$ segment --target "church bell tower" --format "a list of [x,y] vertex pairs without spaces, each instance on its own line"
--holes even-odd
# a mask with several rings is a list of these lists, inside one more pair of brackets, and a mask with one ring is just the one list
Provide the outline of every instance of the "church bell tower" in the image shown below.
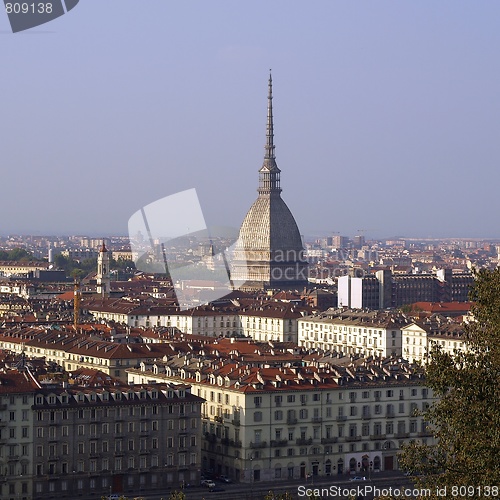
[[104,240],[100,249],[98,257],[97,282],[97,293],[101,294],[104,297],[108,297],[110,290],[110,254],[107,249]]

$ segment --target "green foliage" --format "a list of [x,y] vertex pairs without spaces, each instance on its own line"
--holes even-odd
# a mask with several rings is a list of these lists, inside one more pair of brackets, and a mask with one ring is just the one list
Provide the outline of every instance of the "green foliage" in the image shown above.
[[264,500],[292,500],[293,498],[291,493],[287,491],[288,492],[280,493],[276,493],[271,490],[265,495]]
[[398,310],[407,315],[416,314],[423,311],[422,310],[422,309],[414,304],[403,304]]
[[[399,464],[413,473],[423,474],[416,478],[418,486],[433,488],[446,487],[450,490],[453,485],[478,486],[500,485],[500,281],[500,269],[494,270],[482,270],[476,273],[476,281],[470,298],[475,301],[473,313],[476,320],[466,327],[468,351],[449,355],[437,347],[432,350],[430,360],[426,368],[426,383],[440,399],[423,414],[437,440],[435,446],[414,442],[404,448]],[[482,498],[481,494],[467,498]]]
[[131,260],[120,259],[116,260],[115,259],[111,259],[110,264],[110,268],[113,270],[125,271],[129,272],[130,271],[134,271],[136,268],[134,262]]
[[87,275],[91,272],[97,269],[97,259],[85,259],[80,262],[71,259],[60,254],[54,256],[54,263],[57,268],[63,269],[66,273],[66,275],[79,278],[85,277]]
[[168,500],[186,500],[186,496],[184,492],[175,490],[171,492],[169,498],[168,496]]
[[[84,259],[80,262],[71,259],[60,254],[54,256],[54,263],[56,267],[64,270],[68,276],[81,279],[90,273],[97,270],[97,258],[90,258]],[[118,260],[111,259],[110,264],[110,269],[115,270],[132,272],[135,270],[135,266],[132,261]]]
[[22,261],[24,262],[34,260],[40,260],[34,258],[32,253],[29,252],[24,249],[20,248],[15,248],[9,251],[0,250],[0,261]]

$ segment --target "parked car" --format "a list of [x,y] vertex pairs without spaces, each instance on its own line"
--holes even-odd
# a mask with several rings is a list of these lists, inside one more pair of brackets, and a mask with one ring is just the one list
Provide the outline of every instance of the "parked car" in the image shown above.
[[362,476],[355,476],[351,478],[350,481],[366,481],[366,477]]
[[232,483],[232,480],[228,477],[224,475],[220,475],[222,476],[219,476],[219,481],[223,482],[224,483],[228,483],[226,484]]
[[215,488],[216,486],[215,482],[211,480],[206,479],[201,481],[201,486],[203,486],[209,488]]

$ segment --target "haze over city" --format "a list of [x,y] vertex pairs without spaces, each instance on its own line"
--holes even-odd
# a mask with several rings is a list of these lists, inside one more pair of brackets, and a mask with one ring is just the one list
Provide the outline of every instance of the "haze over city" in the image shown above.
[[284,198],[305,237],[336,232],[351,235],[361,232],[368,237],[500,237],[492,218],[500,211],[500,199],[497,194],[499,149],[499,3],[490,2],[339,2],[257,1],[247,4],[225,1],[193,2],[84,1],[70,13],[46,25],[24,33],[10,34],[6,15],[0,15],[0,28],[3,108],[0,119],[3,218],[0,233],[126,235],[129,216],[157,199],[195,187],[208,225],[239,227],[255,196],[264,153],[268,73],[272,67],[276,155]]

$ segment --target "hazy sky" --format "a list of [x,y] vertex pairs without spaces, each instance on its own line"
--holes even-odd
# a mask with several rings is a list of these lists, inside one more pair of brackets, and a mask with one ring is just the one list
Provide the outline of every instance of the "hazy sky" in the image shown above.
[[[282,171],[282,194],[305,236],[337,232],[352,236],[362,229],[367,236],[436,236],[500,237],[498,218],[500,211],[500,1],[445,1],[253,1],[83,0],[72,11],[55,21],[23,33],[11,34],[6,14],[0,11],[0,143],[2,220],[0,233],[126,235],[128,218],[146,204],[182,190],[196,187],[207,223],[239,227],[255,196],[264,151],[268,70],[272,67],[274,88],[275,139],[277,162]],[[182,216],[182,206],[177,213],[165,213],[165,219]]]

